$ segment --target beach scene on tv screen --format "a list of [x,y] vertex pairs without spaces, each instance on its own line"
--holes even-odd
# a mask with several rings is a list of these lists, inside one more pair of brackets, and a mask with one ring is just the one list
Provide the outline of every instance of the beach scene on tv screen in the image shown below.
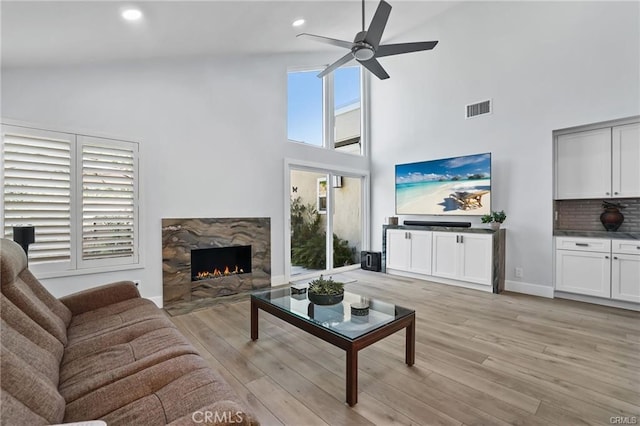
[[482,215],[490,213],[491,205],[491,154],[488,153],[398,165],[396,167],[396,214],[459,215]]

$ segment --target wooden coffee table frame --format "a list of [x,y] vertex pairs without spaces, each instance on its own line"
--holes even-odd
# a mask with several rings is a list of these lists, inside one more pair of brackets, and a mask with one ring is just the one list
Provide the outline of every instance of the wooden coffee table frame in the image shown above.
[[252,294],[251,299],[251,339],[254,341],[258,339],[258,308],[286,322],[346,351],[346,401],[350,407],[357,403],[358,393],[358,351],[404,328],[406,329],[405,363],[411,367],[415,361],[415,311],[354,339],[350,339],[312,322],[307,321],[286,310],[257,297]]

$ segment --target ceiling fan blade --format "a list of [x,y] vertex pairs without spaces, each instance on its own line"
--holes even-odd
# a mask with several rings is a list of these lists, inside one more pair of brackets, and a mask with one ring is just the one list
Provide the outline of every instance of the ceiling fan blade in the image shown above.
[[320,78],[321,78],[330,73],[336,69],[354,59],[353,54],[349,52],[341,58],[336,61],[321,72],[316,76]]
[[345,48],[350,49],[352,48],[353,44],[352,42],[336,39],[321,36],[305,33],[301,33],[296,36],[319,42],[331,45]]
[[381,39],[391,11],[391,6],[383,0],[381,0],[370,24],[366,34],[365,41],[376,49],[378,48]]
[[366,61],[357,61],[361,64],[380,79],[382,80],[390,78],[389,76],[378,61],[374,58]]
[[377,49],[375,53],[375,57],[381,57],[426,50],[430,50],[434,48],[438,43],[438,41],[432,41],[428,42],[422,42],[406,43],[394,44],[382,45]]

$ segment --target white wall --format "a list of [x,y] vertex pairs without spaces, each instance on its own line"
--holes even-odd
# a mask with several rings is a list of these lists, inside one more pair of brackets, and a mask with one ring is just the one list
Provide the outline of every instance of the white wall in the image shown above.
[[[453,8],[430,22],[409,30],[394,42],[440,39],[435,50],[380,59],[392,78],[382,82],[372,79],[372,249],[381,249],[380,225],[394,210],[393,164],[489,151],[493,152],[494,178],[493,207],[508,212],[507,280],[515,281],[513,267],[524,267],[523,283],[551,286],[552,130],[561,128],[640,114],[638,2],[473,2]],[[117,279],[141,279],[141,292],[148,297],[161,297],[161,246],[160,223],[161,217],[269,216],[272,220],[272,275],[277,278],[284,276],[284,157],[362,170],[369,168],[367,159],[286,142],[286,67],[330,63],[336,53],[322,56],[224,58],[48,68],[2,70],[2,117],[77,131],[95,132],[140,141],[143,166],[141,191],[144,205],[142,223],[145,269],[107,274],[46,280],[46,284],[57,296]],[[494,100],[494,115],[464,121],[464,104],[489,98]]]
[[[552,285],[552,130],[635,115],[640,112],[640,33],[639,4],[635,2],[473,2],[452,8],[429,23],[404,34],[401,41],[440,40],[433,51],[380,59],[392,78],[386,81],[372,80],[372,244],[374,249],[381,249],[380,227],[386,217],[394,214],[394,164],[485,152],[493,153],[493,209],[507,211],[507,279],[524,289]],[[493,98],[494,114],[465,121],[464,104]],[[514,278],[515,266],[524,267],[524,278]],[[438,217],[415,217],[424,220],[438,220]]]
[[366,159],[286,142],[286,69],[290,64],[323,63],[331,59],[318,56],[260,57],[248,58],[189,59],[121,64],[2,70],[2,117],[67,130],[100,134],[140,141],[142,169],[141,190],[143,209],[141,224],[143,269],[103,274],[42,280],[44,284],[57,296],[120,279],[140,279],[142,296],[162,298],[161,221],[162,217],[271,217],[272,277],[277,284],[284,277],[284,157],[367,169]]

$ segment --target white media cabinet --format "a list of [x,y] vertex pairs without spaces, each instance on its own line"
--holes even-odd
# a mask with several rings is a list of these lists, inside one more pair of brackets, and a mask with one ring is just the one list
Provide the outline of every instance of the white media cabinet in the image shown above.
[[460,228],[427,226],[383,225],[383,239],[382,262],[383,272],[428,280],[441,283],[465,287],[489,292],[498,293],[504,289],[505,271],[505,229],[496,231],[482,228]]

